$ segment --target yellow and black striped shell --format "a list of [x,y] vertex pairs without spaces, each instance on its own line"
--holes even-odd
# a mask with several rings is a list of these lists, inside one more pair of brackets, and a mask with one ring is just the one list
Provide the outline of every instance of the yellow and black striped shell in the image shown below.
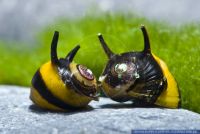
[[162,60],[151,53],[150,45],[148,35],[146,29],[142,24],[141,28],[144,38],[144,50],[140,52],[129,52],[118,54],[113,53],[108,47],[101,34],[100,33],[98,37],[103,48],[109,59],[102,74],[99,79],[101,83],[103,91],[107,96],[114,100],[119,102],[123,102],[131,100],[135,105],[140,106],[148,106],[157,105],[172,108],[176,108],[180,106],[180,97],[177,84],[175,80],[169,71],[166,65]]
[[59,33],[55,31],[51,46],[51,61],[44,64],[38,69],[32,79],[32,85],[31,89],[30,98],[37,106],[47,109],[52,110],[58,110],[62,111],[69,110],[75,110],[87,106],[91,100],[98,100],[98,95],[96,79],[91,70],[83,65],[77,64],[72,61],[80,46],[78,45],[72,50],[69,53],[66,58],[62,58],[58,59],[57,54],[57,45]]

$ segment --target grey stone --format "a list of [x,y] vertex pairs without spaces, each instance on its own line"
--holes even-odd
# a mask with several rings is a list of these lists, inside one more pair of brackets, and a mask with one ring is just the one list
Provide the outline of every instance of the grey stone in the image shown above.
[[110,100],[106,98],[100,98],[99,102],[94,101],[90,103],[90,107],[81,111],[64,113],[46,111],[39,108],[32,104],[32,103],[29,99],[29,88],[20,87],[12,86],[0,86],[0,133],[7,133],[38,134],[42,133],[59,134],[57,133],[74,134],[78,133],[85,134],[92,134],[96,133],[107,134],[114,133],[118,134],[125,133],[130,134],[132,129],[163,129],[182,129],[180,130],[189,129],[200,129],[200,115],[196,113],[183,109],[172,109],[150,108],[133,108],[130,102],[122,104]]

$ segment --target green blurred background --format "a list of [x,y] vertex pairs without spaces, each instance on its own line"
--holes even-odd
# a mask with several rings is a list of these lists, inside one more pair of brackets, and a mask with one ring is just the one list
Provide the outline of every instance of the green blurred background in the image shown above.
[[12,41],[0,40],[0,84],[11,85],[30,86],[31,79],[36,70],[44,63],[50,59],[50,45],[53,34],[55,30],[60,31],[60,37],[58,47],[58,57],[65,57],[68,52],[78,44],[82,46],[75,58],[75,62],[83,64],[89,67],[93,71],[97,78],[98,78],[102,71],[107,59],[101,47],[97,37],[97,33],[102,33],[109,46],[114,52],[119,53],[135,50],[140,52],[143,48],[143,37],[140,28],[140,24],[144,24],[148,31],[150,38],[152,52],[165,61],[178,83],[181,91],[182,99],[182,107],[200,113],[200,109],[199,105],[200,101],[200,93],[199,89],[200,85],[200,59],[199,55],[200,51],[200,23],[186,23],[178,26],[169,24],[171,23],[156,20],[148,19],[139,15],[135,15],[134,13],[129,13],[123,14],[119,12],[112,13],[108,12],[106,12],[96,15],[91,13],[83,16],[68,19],[68,18],[61,17],[45,25],[36,32],[33,42],[26,42],[18,40]]

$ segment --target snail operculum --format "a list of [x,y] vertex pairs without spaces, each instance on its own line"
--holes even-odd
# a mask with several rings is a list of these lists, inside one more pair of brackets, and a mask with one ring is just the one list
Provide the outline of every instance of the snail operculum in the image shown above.
[[114,88],[120,85],[124,85],[136,80],[139,76],[137,69],[136,64],[126,57],[127,54],[123,54],[121,55],[116,55],[111,58],[108,63],[102,75],[105,76],[106,74],[105,80],[110,83],[110,87],[111,85],[113,89]]

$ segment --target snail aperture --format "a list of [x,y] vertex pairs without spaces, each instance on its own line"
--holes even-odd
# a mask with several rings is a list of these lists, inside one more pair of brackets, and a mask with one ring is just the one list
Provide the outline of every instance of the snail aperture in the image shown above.
[[135,105],[142,106],[153,105],[157,105],[165,107],[174,108],[180,107],[180,95],[178,87],[176,82],[174,78],[168,69],[166,64],[159,58],[153,54],[151,52],[150,44],[148,35],[146,29],[142,24],[141,28],[144,38],[144,47],[143,51],[139,52],[127,52],[119,54],[116,54],[112,52],[104,40],[103,36],[99,33],[98,37],[103,48],[108,58],[108,61],[104,70],[102,74],[99,79],[101,83],[103,91],[107,96],[116,101],[120,102],[124,102],[129,100],[133,101]]

